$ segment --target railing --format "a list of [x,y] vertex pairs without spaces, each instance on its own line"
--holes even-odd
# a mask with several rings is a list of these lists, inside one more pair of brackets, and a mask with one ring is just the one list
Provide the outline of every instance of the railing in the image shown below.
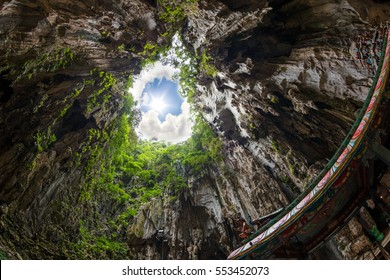
[[372,122],[381,100],[388,76],[389,69],[390,43],[390,29],[387,29],[387,34],[384,38],[380,63],[377,68],[382,70],[377,72],[364,104],[357,118],[345,139],[331,159],[317,177],[307,185],[304,192],[300,195],[281,213],[249,237],[246,244],[232,252],[227,259],[239,259],[252,252],[276,236],[298,219],[306,209],[312,205],[335,182],[354,156]]

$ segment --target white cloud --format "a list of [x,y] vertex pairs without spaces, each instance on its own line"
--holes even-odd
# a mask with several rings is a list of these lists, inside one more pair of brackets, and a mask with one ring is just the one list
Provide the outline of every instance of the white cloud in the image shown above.
[[142,70],[138,78],[134,82],[133,87],[129,91],[133,96],[135,101],[140,102],[141,96],[144,89],[147,84],[154,81],[154,79],[161,79],[164,77],[169,80],[173,80],[174,74],[178,73],[179,70],[169,65],[164,65],[159,61],[147,68]]
[[188,103],[185,101],[181,104],[182,114],[175,116],[171,114],[167,114],[165,121],[161,122],[158,117],[158,113],[153,110],[144,113],[138,129],[139,134],[141,134],[141,138],[145,139],[149,139],[156,138],[159,140],[164,140],[173,143],[177,143],[182,142],[186,140],[191,136],[193,123],[191,117]]
[[151,103],[150,102],[150,95],[149,93],[145,91],[143,96],[142,97],[140,101],[140,103],[147,104]]
[[[150,140],[154,138],[158,140],[162,140],[173,143],[177,143],[185,141],[191,136],[193,123],[191,119],[190,107],[187,101],[184,99],[181,108],[182,113],[177,116],[171,114],[167,114],[165,119],[162,123],[158,117],[159,113],[153,110],[149,110],[148,112],[142,114],[142,118],[138,128],[136,130],[141,138]],[[153,82],[155,78],[160,79],[165,78],[172,81],[174,75],[179,71],[173,67],[168,65],[164,65],[160,62],[156,62],[153,66],[142,71],[138,78],[134,83],[133,88],[129,90],[133,95],[135,101],[138,101],[138,106],[146,100],[141,100],[142,93],[145,87],[149,82]],[[148,98],[148,95],[144,95],[143,99]]]

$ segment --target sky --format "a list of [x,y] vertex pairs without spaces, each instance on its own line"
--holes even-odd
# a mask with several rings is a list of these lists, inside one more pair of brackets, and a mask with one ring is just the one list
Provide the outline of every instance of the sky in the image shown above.
[[150,110],[153,110],[159,113],[158,117],[161,122],[165,121],[168,113],[169,113],[175,116],[182,114],[181,106],[184,100],[178,92],[178,83],[174,81],[168,80],[164,77],[160,79],[155,78],[153,82],[150,82],[146,84],[143,91],[141,95],[141,101],[140,108],[142,112],[146,113]]
[[178,94],[179,85],[174,77],[179,70],[169,65],[164,65],[160,62],[156,62],[155,64],[143,70],[135,80],[133,86],[129,91],[134,97],[142,113],[142,118],[138,128],[136,128],[138,135],[141,139],[154,140],[163,140],[174,144],[185,141],[191,136],[193,123],[191,119],[190,108],[188,102]]

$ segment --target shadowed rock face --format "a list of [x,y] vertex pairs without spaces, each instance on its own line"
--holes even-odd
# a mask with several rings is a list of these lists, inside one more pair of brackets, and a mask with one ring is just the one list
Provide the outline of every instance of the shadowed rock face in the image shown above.
[[[351,37],[389,18],[389,4],[358,0],[288,1],[234,1],[226,0],[199,1],[197,10],[186,19],[181,31],[185,45],[194,53],[208,52],[219,72],[214,78],[199,72],[195,105],[224,141],[223,161],[194,177],[190,171],[186,173],[189,187],[173,200],[166,195],[143,206],[127,228],[121,225],[113,231],[107,224],[125,207],[103,193],[97,192],[95,201],[80,205],[80,191],[85,179],[82,167],[88,162],[80,153],[91,129],[102,130],[112,128],[123,107],[124,85],[129,73],[139,74],[142,59],[138,54],[146,43],[165,44],[167,39],[159,35],[167,29],[157,16],[158,3],[149,0],[87,1],[32,1],[0,1],[0,195],[0,248],[12,258],[150,258],[193,259],[223,258],[240,243],[233,230],[230,217],[239,214],[246,218],[264,216],[284,206],[302,190],[305,183],[316,175],[341,143],[369,89],[371,78],[368,70],[360,67],[349,53]],[[111,235],[115,233],[118,241],[127,241],[129,251],[124,255],[98,252],[94,255],[79,256],[66,243],[80,241],[80,220],[89,230]],[[90,71],[96,68],[111,73],[117,81],[116,86],[103,93],[91,107],[87,101],[96,89],[85,81],[100,78]],[[158,239],[155,234],[158,229],[164,230],[164,239]],[[94,144],[105,148],[105,139],[97,139]],[[127,51],[120,51],[123,44]]]
[[[81,220],[88,221],[95,227],[101,226],[117,214],[124,207],[115,205],[115,201],[102,194],[100,201],[81,210],[79,203],[80,189],[84,182],[83,167],[87,162],[83,156],[77,161],[77,156],[88,141],[89,129],[109,130],[122,110],[124,93],[124,83],[131,72],[135,74],[140,71],[140,57],[136,54],[143,50],[143,45],[148,41],[164,41],[156,35],[162,32],[163,26],[148,24],[155,21],[155,8],[145,1],[43,1],[1,1],[0,24],[0,69],[1,74],[0,83],[0,202],[8,215],[2,215],[0,244],[11,258],[76,258],[60,248],[66,241],[77,241]],[[117,81],[116,86],[100,95],[95,104],[88,108],[89,98],[99,87],[88,85],[87,80],[103,81],[99,75],[90,73],[95,68],[113,75]],[[119,230],[118,239],[125,240],[125,228]],[[100,256],[83,256],[87,258],[116,258],[104,254]],[[122,44],[135,51],[121,51],[117,48]],[[104,147],[104,141],[94,140],[96,145]],[[102,101],[109,95],[109,102]],[[49,140],[53,134],[56,139]]]
[[[196,258],[205,257],[203,247],[208,245],[210,240],[218,239],[222,252],[226,254],[238,243],[233,231],[230,217],[237,213],[246,218],[263,216],[287,204],[324,165],[343,140],[368,92],[372,78],[367,70],[358,66],[349,53],[351,38],[368,28],[365,21],[373,19],[360,15],[354,8],[362,2],[349,1],[272,1],[268,3],[248,1],[208,1],[200,3],[198,13],[188,19],[183,30],[186,45],[198,53],[208,50],[220,72],[214,79],[200,74],[196,104],[205,117],[225,139],[225,161],[213,171],[205,174],[208,184],[200,178],[192,179],[199,183],[186,190],[188,198],[182,198],[172,207],[156,207],[163,202],[157,201],[147,205],[135,224],[130,229],[131,242],[139,244],[130,251],[135,257],[141,258],[151,252],[157,252],[152,256],[159,258],[160,244],[153,241],[152,233],[157,229],[164,229],[167,241],[164,258]],[[181,215],[183,206],[191,205],[195,214],[201,205],[208,209],[208,219],[201,219],[193,228],[179,222],[188,214]],[[199,199],[199,193],[205,194],[206,199]],[[207,258],[217,257],[219,250]],[[340,254],[333,253],[333,258],[338,258]],[[382,13],[378,7],[377,17]],[[151,241],[146,246],[145,240]],[[198,221],[195,215],[191,218]]]

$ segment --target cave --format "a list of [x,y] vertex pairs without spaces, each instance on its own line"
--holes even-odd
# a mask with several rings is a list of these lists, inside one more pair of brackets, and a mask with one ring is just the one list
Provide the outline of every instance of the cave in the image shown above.
[[[0,3],[0,259],[127,259],[131,260],[226,259],[238,248],[253,241],[237,227],[237,222],[257,220],[258,224],[251,224],[251,235],[288,209],[297,198],[304,194],[341,148],[372,91],[371,86],[378,80],[390,15],[389,1],[357,0],[286,1],[178,0],[83,0],[9,0]],[[256,251],[246,254],[247,259],[346,259],[385,258],[386,254],[376,253],[376,241],[389,233],[386,213],[370,206],[371,201],[388,201],[385,188],[390,188],[390,175],[385,164],[367,156],[367,161],[374,167],[372,184],[356,195],[357,215],[345,217],[341,214],[327,223],[345,218],[345,224],[336,232],[323,231],[329,238],[315,232],[316,244],[305,247],[297,234],[282,246],[257,255]],[[161,84],[175,89],[177,108],[168,111],[169,104],[159,95],[149,96],[145,89],[162,91]],[[133,93],[144,72],[160,64],[157,76],[145,80],[140,93]],[[368,224],[373,228],[371,215],[378,219],[379,232],[366,230]],[[168,75],[160,73],[170,62],[177,71]],[[384,112],[381,125],[386,129],[389,119]],[[349,178],[346,184],[363,185],[361,181]],[[389,140],[380,134],[382,145],[388,148]],[[368,44],[372,53],[361,56]],[[152,111],[148,125],[143,118]],[[191,120],[180,118],[184,111]]]

